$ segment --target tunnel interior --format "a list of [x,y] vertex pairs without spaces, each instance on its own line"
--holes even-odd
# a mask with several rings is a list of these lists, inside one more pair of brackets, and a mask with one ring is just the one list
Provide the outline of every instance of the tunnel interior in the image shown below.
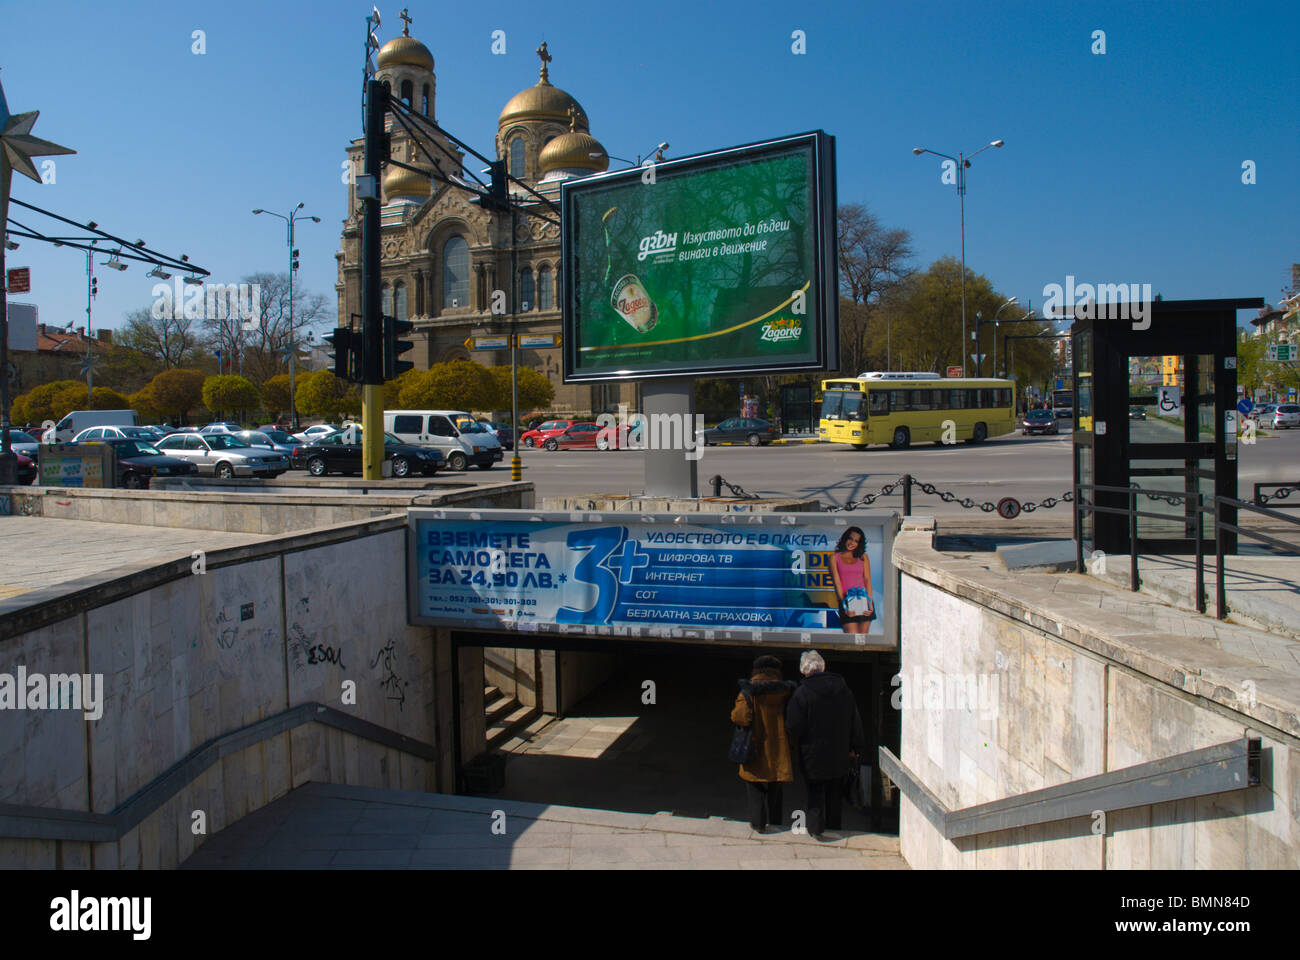
[[[601,655],[603,680],[570,704],[534,737],[505,753],[505,787],[495,794],[503,799],[650,814],[662,812],[697,818],[746,819],[745,786],[727,755],[732,731],[729,715],[742,677],[749,678],[754,657],[768,653],[781,659],[784,679],[798,681],[799,649],[767,646],[701,647],[683,643],[640,644],[631,651],[624,642],[588,643],[561,652]],[[899,671],[897,653],[821,650],[829,671],[843,676],[856,699],[866,744],[862,762],[871,764],[870,805],[860,808],[844,802],[842,829],[898,833],[898,795],[876,768],[877,747],[884,744],[897,754],[900,734],[899,712],[891,707],[892,679]],[[796,781],[785,785],[783,801],[785,826],[790,827],[792,811],[804,807],[804,788],[797,756],[793,757]],[[458,647],[493,647],[505,638],[462,633],[454,638]]]

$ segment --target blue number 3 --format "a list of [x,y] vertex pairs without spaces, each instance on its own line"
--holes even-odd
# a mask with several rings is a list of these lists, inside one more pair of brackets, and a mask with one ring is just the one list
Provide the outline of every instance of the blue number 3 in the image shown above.
[[570,531],[566,539],[566,545],[569,549],[586,551],[574,569],[574,583],[594,587],[596,592],[595,602],[588,611],[562,606],[556,612],[556,622],[560,624],[602,624],[608,622],[617,601],[618,589],[618,577],[605,565],[608,558],[621,546],[626,532],[623,526]]

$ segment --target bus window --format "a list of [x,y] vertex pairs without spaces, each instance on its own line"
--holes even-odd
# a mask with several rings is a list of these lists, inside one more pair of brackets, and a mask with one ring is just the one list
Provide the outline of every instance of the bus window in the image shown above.
[[932,391],[928,389],[915,389],[907,391],[909,394],[909,410],[927,411],[932,409],[931,400]]
[[968,405],[967,400],[968,391],[964,389],[954,389],[950,391],[951,395],[951,409],[957,410],[966,409]]
[[998,390],[999,396],[998,407],[1010,407],[1012,400],[1012,392],[1010,388],[1002,388]]
[[991,398],[989,389],[980,389],[978,392],[978,403],[975,405],[982,409],[986,409],[992,406]]
[[882,416],[886,415],[890,412],[889,399],[889,391],[881,390],[872,390],[869,394],[869,416]]
[[829,390],[824,393],[822,404],[821,418],[825,420],[835,420],[840,419],[841,402],[843,395],[843,391]]
[[860,393],[846,392],[843,395],[840,419],[858,421],[863,420],[863,398]]

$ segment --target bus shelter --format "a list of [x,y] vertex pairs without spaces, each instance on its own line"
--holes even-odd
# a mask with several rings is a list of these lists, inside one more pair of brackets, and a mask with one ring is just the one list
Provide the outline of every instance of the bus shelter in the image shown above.
[[[1097,550],[1107,554],[1193,554],[1199,545],[1207,554],[1215,551],[1213,513],[1197,517],[1196,497],[1175,495],[1201,493],[1204,505],[1212,509],[1214,496],[1237,497],[1237,310],[1262,306],[1260,298],[1093,305],[1090,318],[1076,314],[1071,330],[1074,395],[1073,454],[1074,485],[1084,500],[1100,507],[1125,510],[1136,503],[1136,545],[1131,543],[1127,514],[1075,509],[1075,538],[1081,538],[1085,555]],[[1224,551],[1236,553],[1236,533],[1224,531]],[[1091,486],[1141,490],[1134,500],[1129,493],[1087,489]],[[1237,510],[1223,507],[1222,520],[1235,525]]]

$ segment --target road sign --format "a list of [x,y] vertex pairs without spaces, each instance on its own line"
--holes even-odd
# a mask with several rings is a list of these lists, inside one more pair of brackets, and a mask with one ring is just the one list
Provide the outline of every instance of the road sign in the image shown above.
[[518,345],[520,349],[532,348],[553,347],[559,345],[559,334],[520,334],[518,337]]
[[509,336],[485,336],[483,337],[469,337],[464,343],[466,348],[474,350],[497,350],[509,348]]
[[947,366],[946,375],[949,378],[960,378],[962,374],[962,368],[958,365]]
[[9,293],[30,293],[30,268],[23,267],[21,268],[14,268],[7,271],[7,289]]
[[986,355],[981,353],[979,354],[970,354],[971,360],[977,364],[977,365],[981,363],[983,359]]
[[1248,398],[1243,397],[1237,404],[1237,410],[1243,415],[1249,415],[1254,407],[1254,403]]
[[1182,404],[1181,389],[1178,385],[1167,385],[1159,387],[1158,396],[1158,408],[1161,413],[1168,415],[1179,413]]
[[1285,343],[1269,344],[1267,359],[1271,362],[1294,362],[1300,358],[1300,352],[1295,345]]
[[996,508],[999,515],[1008,520],[1016,518],[1021,511],[1021,505],[1017,499],[1010,497],[1005,497],[998,501]]
[[1065,383],[1063,378],[1056,378],[1055,383],[1054,390],[1061,390],[1065,389]]

